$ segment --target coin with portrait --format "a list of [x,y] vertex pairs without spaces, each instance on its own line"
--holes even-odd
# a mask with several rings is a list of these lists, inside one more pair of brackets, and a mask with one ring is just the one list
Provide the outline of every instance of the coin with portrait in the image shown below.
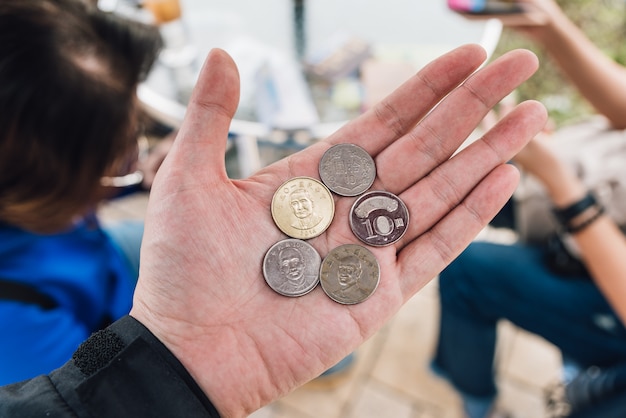
[[346,143],[334,145],[325,152],[320,161],[319,166],[320,177],[323,183],[333,192],[339,195],[346,196],[356,196],[368,190],[375,180],[376,174],[375,162],[366,150],[354,144]]
[[296,297],[304,295],[313,290],[319,282],[319,273],[321,262],[321,258],[317,251],[307,242],[297,239],[285,239],[274,244],[267,252],[264,258],[263,265],[263,275],[268,285],[275,291],[280,294],[285,296]]
[[290,237],[300,239],[308,239],[316,237],[325,231],[332,222],[334,215],[334,202],[332,194],[324,184],[317,180],[309,177],[295,177],[282,184],[274,194],[271,205],[272,218],[280,230]]
[[356,304],[364,301],[372,295],[377,288],[380,280],[380,270],[378,262],[373,253],[363,246],[354,244],[346,244],[335,248],[326,256],[322,262],[320,270],[320,283],[325,293],[333,300],[342,304]]
[[384,246],[392,244],[400,239],[405,233],[408,227],[409,219],[409,213],[407,207],[401,199],[392,193],[384,191],[371,191],[360,196],[354,203],[351,209],[350,216],[350,225],[353,232],[357,238],[368,245],[377,246]]

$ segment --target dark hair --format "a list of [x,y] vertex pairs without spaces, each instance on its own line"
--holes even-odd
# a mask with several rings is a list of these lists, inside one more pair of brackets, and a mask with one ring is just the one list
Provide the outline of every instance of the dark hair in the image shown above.
[[0,5],[0,221],[42,233],[67,227],[73,218],[85,212],[103,197],[99,179],[111,170],[133,147],[137,136],[139,108],[136,96],[136,86],[147,74],[162,45],[157,28],[132,21],[99,10],[92,4],[75,0],[1,0]]

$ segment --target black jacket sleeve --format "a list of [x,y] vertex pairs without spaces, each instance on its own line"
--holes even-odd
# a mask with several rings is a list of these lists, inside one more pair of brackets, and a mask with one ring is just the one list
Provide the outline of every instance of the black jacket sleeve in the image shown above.
[[219,417],[217,411],[176,357],[146,328],[132,317],[126,316],[107,328],[94,334],[84,342],[65,365],[46,376],[42,376],[0,388],[0,417],[165,417]]

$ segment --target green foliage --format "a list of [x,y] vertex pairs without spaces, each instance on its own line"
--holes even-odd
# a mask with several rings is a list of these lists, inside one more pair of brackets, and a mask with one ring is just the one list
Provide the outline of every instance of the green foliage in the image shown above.
[[[541,101],[545,104],[557,127],[572,121],[589,115],[594,112],[590,105],[584,100],[546,53],[539,46],[513,30],[505,27],[497,48],[494,54],[494,58],[509,50],[517,48],[525,48],[531,50],[537,54],[541,63],[538,72],[518,89],[517,94],[519,100],[533,99]],[[607,56],[622,64],[626,64],[626,2],[622,0],[557,0],[565,12]]]

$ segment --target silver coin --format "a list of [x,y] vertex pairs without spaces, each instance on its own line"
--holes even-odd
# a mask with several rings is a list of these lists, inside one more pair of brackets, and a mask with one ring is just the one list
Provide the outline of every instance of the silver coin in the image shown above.
[[384,191],[374,191],[363,194],[355,201],[351,209],[350,216],[350,225],[353,232],[357,238],[368,245],[377,246],[384,246],[392,244],[400,239],[405,233],[408,227],[409,221],[409,213],[405,204],[398,197],[391,193]]
[[264,258],[263,265],[263,274],[267,283],[273,290],[282,295],[292,297],[297,297],[308,293],[314,289],[319,282],[319,271],[321,262],[321,258],[317,251],[309,244],[304,241],[297,239],[285,239],[274,244],[267,252]]
[[374,161],[370,155],[362,148],[353,144],[346,143],[335,145],[328,149],[321,158],[319,165],[319,172],[321,180],[330,190],[339,195],[346,196],[357,196],[369,189],[373,183],[376,176],[376,170]]
[[356,304],[362,302],[371,296],[378,286],[380,278],[380,270],[378,262],[374,255],[365,247],[354,244],[345,244],[334,249],[324,258],[320,271],[320,282],[325,293],[333,300],[342,304]]

